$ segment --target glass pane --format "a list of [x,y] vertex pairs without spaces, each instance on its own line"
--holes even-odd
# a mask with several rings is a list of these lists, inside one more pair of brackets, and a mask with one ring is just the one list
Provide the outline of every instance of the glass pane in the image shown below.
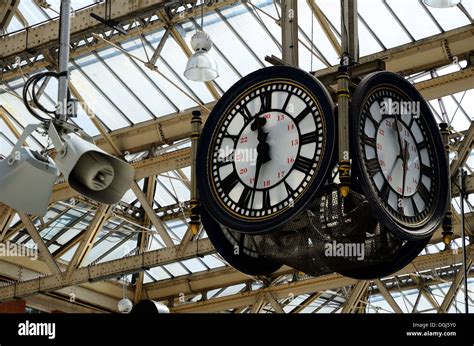
[[[428,7],[429,11],[430,11],[441,26],[445,31],[451,30],[455,28],[471,24],[466,16],[462,13],[460,9],[456,7],[444,8],[438,8]],[[470,1],[464,1],[467,5]]]
[[21,0],[19,3],[18,9],[20,10],[21,14],[25,17],[28,22],[30,26],[46,20],[50,19],[44,15],[38,7],[33,1],[34,0]]
[[153,86],[143,75],[138,68],[134,66],[130,59],[123,54],[119,53],[115,50],[110,49],[105,51],[101,51],[99,54],[116,74],[125,82],[148,108],[152,111],[154,116],[159,117],[159,116],[175,112],[175,110]]
[[329,40],[327,36],[324,32],[319,23],[313,15],[311,10],[308,5],[306,1],[299,1],[298,4],[298,15],[299,25],[305,32],[310,39],[312,35],[312,26],[313,28],[313,40],[316,46],[323,54],[325,58],[329,61],[330,65],[336,65],[339,61],[339,57]]
[[77,69],[71,69],[71,81],[87,104],[90,109],[111,129],[113,130],[129,126],[129,125],[120,114],[95,88]]
[[[244,76],[262,67],[255,58],[235,35],[220,18],[216,13],[205,15],[204,27],[205,31],[209,33],[213,41],[236,69]],[[221,12],[225,15],[231,15],[232,9]],[[234,7],[239,8],[238,13],[242,12],[243,8],[239,5]]]
[[391,48],[397,46],[410,42],[410,38],[408,36],[380,0],[366,0],[358,2],[359,6],[358,10],[364,19],[371,28],[387,48]]
[[[197,105],[194,101],[189,98],[172,84],[159,74],[143,66],[143,64],[139,62],[139,67],[157,84],[159,88],[165,92],[166,94],[177,107],[182,110],[191,108]],[[122,44],[123,48],[135,56],[139,57],[141,59],[146,60],[147,58],[140,40],[138,39],[134,39]],[[185,89],[184,85],[179,81],[163,63],[160,58],[157,62],[158,70],[174,83],[178,85],[181,88]],[[159,42],[163,33],[162,31],[147,36],[147,38],[155,47]],[[154,53],[148,50],[148,58]]]
[[[418,1],[409,1],[389,0],[388,3],[395,13],[413,36],[416,40],[437,34],[440,32],[438,28],[426,12]],[[413,20],[413,18],[417,18],[417,20]],[[423,25],[419,25],[422,21]]]
[[109,98],[125,115],[129,119],[134,123],[142,122],[153,118],[147,112],[147,111],[114,76],[97,58],[93,56],[82,58],[76,60],[77,64],[81,67],[84,72]]

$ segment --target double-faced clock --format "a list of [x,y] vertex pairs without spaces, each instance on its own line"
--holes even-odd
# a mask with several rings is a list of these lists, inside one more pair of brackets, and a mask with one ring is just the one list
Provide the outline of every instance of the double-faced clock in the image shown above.
[[441,223],[447,203],[447,188],[449,183],[448,166],[441,137],[435,120],[426,102],[413,85],[400,76],[389,72],[377,72],[366,77],[358,86],[353,96],[351,120],[351,143],[354,156],[354,171],[364,193],[381,223],[391,231],[406,239],[420,239],[430,236]]
[[285,66],[276,66],[259,70],[243,78],[226,92],[213,109],[203,129],[197,159],[198,182],[201,200],[204,206],[217,222],[236,231],[255,234],[266,233],[280,226],[297,213],[311,200],[327,175],[334,144],[335,130],[332,99],[323,85],[311,75],[299,69]]

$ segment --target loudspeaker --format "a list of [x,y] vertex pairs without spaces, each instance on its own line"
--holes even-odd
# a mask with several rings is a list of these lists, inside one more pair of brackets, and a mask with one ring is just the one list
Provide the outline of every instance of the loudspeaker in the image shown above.
[[85,140],[74,133],[61,135],[63,142],[54,161],[66,180],[68,180],[69,184],[74,190],[87,197],[104,204],[114,204],[119,202],[122,197],[129,188],[134,178],[134,168],[127,163],[106,153],[90,142]]
[[46,214],[53,187],[59,175],[59,171],[53,161],[48,157],[43,156],[38,152],[23,147],[13,151],[6,159],[0,161],[0,201],[4,203],[17,211],[38,216],[43,216]]

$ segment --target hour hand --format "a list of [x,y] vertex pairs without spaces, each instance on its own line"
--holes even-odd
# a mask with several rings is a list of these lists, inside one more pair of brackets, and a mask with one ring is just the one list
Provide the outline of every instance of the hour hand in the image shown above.
[[252,131],[258,131],[257,137],[258,139],[257,152],[262,164],[270,161],[269,150],[270,149],[269,145],[266,141],[269,134],[264,132],[263,127],[267,122],[265,118],[257,117],[251,126]]

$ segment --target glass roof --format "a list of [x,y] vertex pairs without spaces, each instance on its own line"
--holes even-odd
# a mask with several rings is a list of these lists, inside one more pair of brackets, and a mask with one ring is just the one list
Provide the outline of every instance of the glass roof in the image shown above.
[[[195,107],[197,103],[159,75],[111,46],[97,51],[91,47],[87,53],[71,60],[71,81],[107,130],[112,131],[125,128]],[[270,64],[264,60],[267,55],[281,56],[281,37],[278,22],[281,11],[278,0],[252,0],[209,12],[204,15],[204,28],[212,37],[215,47],[210,53],[218,63],[220,76],[213,84],[220,95],[243,76]],[[470,24],[474,15],[474,1],[464,0],[464,6],[447,9],[428,8],[420,0],[359,0],[359,28],[361,56],[385,50]],[[164,248],[164,242],[153,227],[139,227],[143,214],[136,216],[134,212],[140,210],[140,203],[130,190],[119,205],[120,212],[110,218],[101,230],[85,264],[98,263],[120,258],[137,251],[137,240],[141,232],[152,233],[149,250]],[[56,202],[42,220],[36,218],[35,223],[53,254],[72,241],[82,231],[86,229],[94,216],[97,206],[82,200]],[[153,206],[158,215],[165,216],[164,207],[172,207],[176,217],[163,221],[174,243],[179,244],[185,235],[188,220],[180,203],[190,201],[190,171],[188,167],[180,171],[171,171],[157,177]],[[300,67],[309,71],[321,69],[338,63],[338,55],[319,23],[314,17],[306,1],[298,1],[300,34]],[[216,99],[206,85],[186,80],[183,75],[187,59],[186,54],[171,34],[167,39],[156,63],[158,69],[174,83],[204,104]],[[439,123],[446,118],[458,133],[468,129],[474,117],[474,89],[429,101]],[[0,107],[20,134],[27,124],[38,122],[26,110],[20,98],[26,75],[14,80],[2,80],[0,86]],[[153,282],[221,267],[227,264],[215,254],[153,268],[146,272],[145,283]],[[34,0],[21,0],[18,11],[4,32],[9,33],[58,17],[59,0],[48,0],[51,8],[41,8]],[[158,29],[138,37],[123,40],[118,44],[131,54],[145,60],[151,56],[165,34],[165,29]],[[339,43],[341,23],[339,1],[329,0],[316,0]],[[415,83],[458,71],[467,65],[462,62],[407,77]],[[343,300],[336,295],[328,295],[317,299],[302,312],[311,312],[318,308],[322,311],[337,310]],[[0,117],[0,155],[6,156],[16,141],[15,135]],[[190,49],[190,39],[201,21],[197,18],[184,21],[176,25],[177,30]],[[100,133],[81,107],[74,121],[93,137]],[[51,108],[56,98],[57,84],[52,80],[46,84],[40,101]],[[36,134],[26,142],[35,150],[50,145],[44,136]],[[32,241],[26,231],[20,231],[11,240],[33,246]],[[75,10],[92,5],[98,1],[73,1]],[[370,303],[382,310],[388,307],[375,295]],[[64,261],[71,260],[75,246],[59,256]],[[237,286],[215,294],[232,294],[244,288]],[[146,152],[133,154],[139,159],[151,154]],[[295,306],[304,300],[304,295],[294,300]],[[467,164],[474,169],[472,155]],[[203,231],[200,237],[207,237]],[[138,184],[143,187],[143,180]]]

